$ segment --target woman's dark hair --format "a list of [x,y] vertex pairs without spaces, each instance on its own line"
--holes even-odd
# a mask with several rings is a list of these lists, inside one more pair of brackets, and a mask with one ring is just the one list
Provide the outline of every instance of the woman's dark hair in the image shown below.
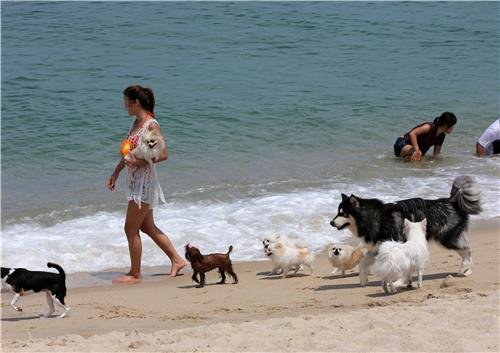
[[155,100],[153,92],[150,88],[146,88],[139,85],[133,85],[126,88],[123,92],[124,96],[128,98],[133,100],[137,99],[142,107],[150,113],[154,113]]
[[442,126],[446,125],[447,127],[451,127],[455,125],[457,121],[456,117],[453,113],[449,112],[444,112],[438,117],[434,119],[434,123],[438,126]]

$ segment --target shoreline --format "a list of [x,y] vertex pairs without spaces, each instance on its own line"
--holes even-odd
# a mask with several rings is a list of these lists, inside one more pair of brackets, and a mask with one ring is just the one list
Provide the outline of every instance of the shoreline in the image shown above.
[[[127,267],[113,268],[100,271],[94,271],[71,273],[67,274],[67,289],[100,286],[107,286],[112,285],[111,281],[116,277],[129,271]],[[142,282],[145,283],[164,280],[170,269],[169,265],[161,266],[144,266],[144,263],[142,267],[143,275]],[[471,238],[473,238],[475,231],[500,231],[500,217],[489,219],[472,220],[470,227]],[[243,264],[255,262],[265,262],[270,263],[268,259],[262,253],[262,258],[249,260],[233,261],[234,264]],[[345,242],[350,244],[356,242],[355,237],[346,237]],[[191,272],[189,264],[181,271],[181,274],[187,274]],[[183,249],[179,248],[181,256],[184,257]],[[316,256],[327,256],[324,254],[316,254]]]
[[[23,296],[18,303],[25,309],[20,314],[9,307],[11,294],[2,292],[2,351],[124,351],[135,350],[190,351],[198,350],[207,351],[378,350],[384,351],[417,350],[498,351],[500,274],[500,220],[485,222],[471,221],[471,237],[474,263],[473,272],[470,277],[459,277],[456,273],[461,262],[458,254],[435,244],[430,245],[431,257],[425,272],[423,288],[401,291],[393,295],[384,294],[377,279],[372,276],[367,287],[360,287],[356,268],[344,277],[331,275],[331,267],[324,252],[316,257],[314,274],[304,271],[286,279],[267,275],[272,266],[270,261],[234,262],[234,268],[240,279],[239,284],[214,285],[218,278],[215,270],[207,274],[207,285],[202,289],[195,288],[188,265],[177,278],[164,278],[169,268],[150,268],[142,283],[134,285],[95,285],[70,289],[66,301],[73,308],[67,318],[38,319],[38,315],[48,311],[44,295],[39,293]],[[396,335],[400,337],[390,342],[382,338]]]

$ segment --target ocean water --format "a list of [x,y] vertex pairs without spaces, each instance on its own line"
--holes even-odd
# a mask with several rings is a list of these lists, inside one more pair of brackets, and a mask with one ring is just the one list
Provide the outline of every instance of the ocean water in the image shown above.
[[[123,173],[116,191],[110,193],[104,185],[119,159],[118,148],[132,121],[123,108],[122,90],[135,82],[153,88],[157,103],[155,112],[169,144],[170,160],[157,166],[168,203],[155,210],[155,220],[180,250],[189,241],[206,252],[225,251],[230,243],[235,246],[234,260],[264,259],[260,240],[279,233],[303,239],[316,253],[331,241],[341,241],[350,234],[335,230],[328,224],[336,212],[341,192],[390,201],[411,197],[446,198],[456,175],[473,175],[481,187],[484,212],[472,219],[492,219],[500,216],[500,158],[477,159],[473,154],[476,138],[500,113],[499,2],[134,2],[1,2],[1,72],[2,96],[1,107],[2,265],[44,268],[47,261],[59,262],[68,272],[93,271],[129,266],[128,250],[123,228],[126,199]],[[406,164],[393,157],[392,146],[395,139],[420,122],[432,120],[444,111],[453,111],[459,119],[454,132],[446,137],[441,160],[425,160],[419,164]],[[143,266],[168,265],[166,257],[147,237],[143,237]]]

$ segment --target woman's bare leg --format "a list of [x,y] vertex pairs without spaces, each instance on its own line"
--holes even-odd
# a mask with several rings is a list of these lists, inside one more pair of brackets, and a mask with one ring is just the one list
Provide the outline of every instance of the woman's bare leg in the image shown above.
[[112,283],[138,283],[141,279],[141,272],[140,274],[141,266],[142,244],[139,231],[149,210],[149,204],[142,203],[140,210],[134,201],[129,201],[126,216],[125,225],[124,229],[127,237],[131,262],[130,271],[126,274],[115,279]]
[[142,231],[152,238],[152,239],[165,253],[169,257],[171,261],[171,269],[170,276],[175,277],[178,273],[187,263],[178,253],[169,238],[155,225],[153,215],[153,211],[154,210],[150,209],[145,218],[141,227]]

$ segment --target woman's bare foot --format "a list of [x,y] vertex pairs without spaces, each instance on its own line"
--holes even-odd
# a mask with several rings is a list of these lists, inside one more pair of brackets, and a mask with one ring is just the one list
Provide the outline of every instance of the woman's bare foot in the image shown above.
[[176,277],[182,268],[183,268],[188,264],[183,260],[178,260],[180,261],[172,262],[171,271],[169,274],[170,277]]
[[111,282],[114,284],[135,284],[141,282],[141,278],[139,274],[139,276],[135,276],[128,274],[126,274],[116,278]]

